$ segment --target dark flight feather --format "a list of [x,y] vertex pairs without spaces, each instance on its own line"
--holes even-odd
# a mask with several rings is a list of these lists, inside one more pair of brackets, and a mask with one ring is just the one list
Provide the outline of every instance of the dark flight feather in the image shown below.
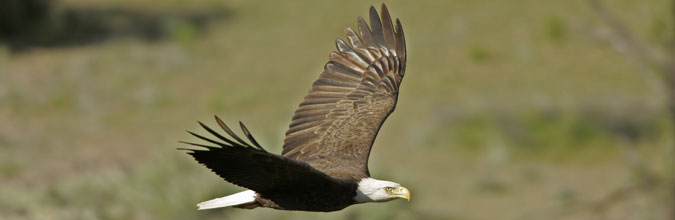
[[249,141],[258,149],[266,152],[266,150],[260,146],[260,145],[250,133],[249,131],[244,124],[240,121],[239,124],[242,130]]
[[[218,147],[195,143],[181,141],[181,143],[207,148],[205,150],[178,148],[186,151],[198,161],[227,181],[240,186],[254,190],[257,192],[267,192],[278,188],[278,187],[290,189],[308,184],[326,184],[331,185],[336,183],[332,178],[302,162],[289,159],[279,155],[272,154],[267,152],[254,140],[246,127],[241,123],[242,130],[246,135],[252,137],[249,139],[255,146],[248,145],[243,140],[237,143],[219,134],[207,126],[200,122],[199,124],[207,131],[215,136],[223,142],[220,142],[189,131],[187,132],[198,138],[221,147]],[[232,132],[220,119],[215,117],[220,127],[234,139],[242,139]]]
[[382,24],[378,14],[376,10],[372,5],[370,8],[370,14],[369,12],[371,30],[375,40],[378,46],[382,47],[386,47],[384,39],[384,34],[382,28]]
[[219,117],[215,116],[214,115],[215,119],[220,127],[233,138],[242,145],[245,146],[250,147],[250,145],[237,136]]

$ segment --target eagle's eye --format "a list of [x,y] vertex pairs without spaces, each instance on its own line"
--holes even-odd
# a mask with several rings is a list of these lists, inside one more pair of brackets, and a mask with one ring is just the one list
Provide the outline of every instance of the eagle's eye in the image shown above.
[[394,188],[395,187],[384,187],[385,191],[389,192],[393,192]]

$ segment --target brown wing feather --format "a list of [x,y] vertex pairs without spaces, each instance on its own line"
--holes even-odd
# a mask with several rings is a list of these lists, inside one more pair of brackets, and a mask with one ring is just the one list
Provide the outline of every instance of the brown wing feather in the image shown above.
[[394,28],[386,6],[382,4],[382,16],[381,20],[373,6],[370,10],[371,29],[360,16],[358,20],[358,29],[360,34],[356,34],[350,27],[345,30],[349,44],[339,39],[335,43],[339,52],[332,52],[324,69],[295,113],[284,141],[283,155],[289,158],[306,162],[315,168],[335,178],[350,179],[359,179],[368,175],[367,163],[372,144],[382,124],[395,107],[400,83],[404,74],[406,59],[405,41],[401,25],[398,19]]

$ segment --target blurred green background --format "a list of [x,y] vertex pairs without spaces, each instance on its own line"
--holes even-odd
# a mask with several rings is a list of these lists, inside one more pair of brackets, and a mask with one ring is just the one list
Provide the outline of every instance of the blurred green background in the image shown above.
[[[412,189],[412,200],[352,206],[334,213],[285,212],[268,209],[244,210],[230,208],[197,212],[196,203],[243,190],[223,181],[175,147],[182,147],[178,140],[196,141],[183,130],[199,131],[197,119],[213,126],[214,113],[232,124],[241,119],[268,151],[278,153],[293,111],[321,71],[336,38],[344,38],[344,27],[355,26],[357,16],[366,16],[369,5],[379,6],[380,1],[321,1],[169,0],[142,1],[128,0],[38,0],[30,20],[5,8],[0,39],[0,219],[520,219],[667,219],[669,210],[675,210],[664,182],[674,170],[669,169],[674,131],[666,106],[666,91],[656,71],[636,65],[601,39],[609,32],[585,0],[553,1],[524,0],[502,1],[386,1],[393,16],[401,19],[406,33],[409,56],[407,71],[396,110],[381,129],[370,160],[370,171],[376,178],[396,181]],[[622,19],[639,40],[655,46],[671,44],[673,22],[669,0],[636,1],[616,0],[607,2],[607,7]]]

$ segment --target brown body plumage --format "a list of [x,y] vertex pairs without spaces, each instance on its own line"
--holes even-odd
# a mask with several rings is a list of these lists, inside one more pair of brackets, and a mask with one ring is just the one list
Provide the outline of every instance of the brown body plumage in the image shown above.
[[334,211],[362,201],[356,201],[360,181],[370,177],[367,165],[371,147],[382,124],[396,106],[399,86],[404,75],[406,59],[406,48],[402,26],[397,19],[395,25],[383,3],[381,20],[374,8],[370,7],[370,29],[362,17],[358,18],[358,34],[349,27],[345,30],[349,44],[338,38],[336,44],[338,51],[330,53],[329,60],[320,76],[294,114],[284,141],[282,156],[266,152],[253,138],[246,127],[240,124],[244,134],[252,144],[247,143],[231,131],[217,116],[218,125],[235,140],[232,141],[200,123],[210,133],[221,140],[216,141],[191,132],[189,133],[220,147],[184,142],[189,144],[208,148],[204,150],[188,149],[190,155],[229,182],[255,191],[255,201],[237,205],[242,208],[266,207],[285,210]]

